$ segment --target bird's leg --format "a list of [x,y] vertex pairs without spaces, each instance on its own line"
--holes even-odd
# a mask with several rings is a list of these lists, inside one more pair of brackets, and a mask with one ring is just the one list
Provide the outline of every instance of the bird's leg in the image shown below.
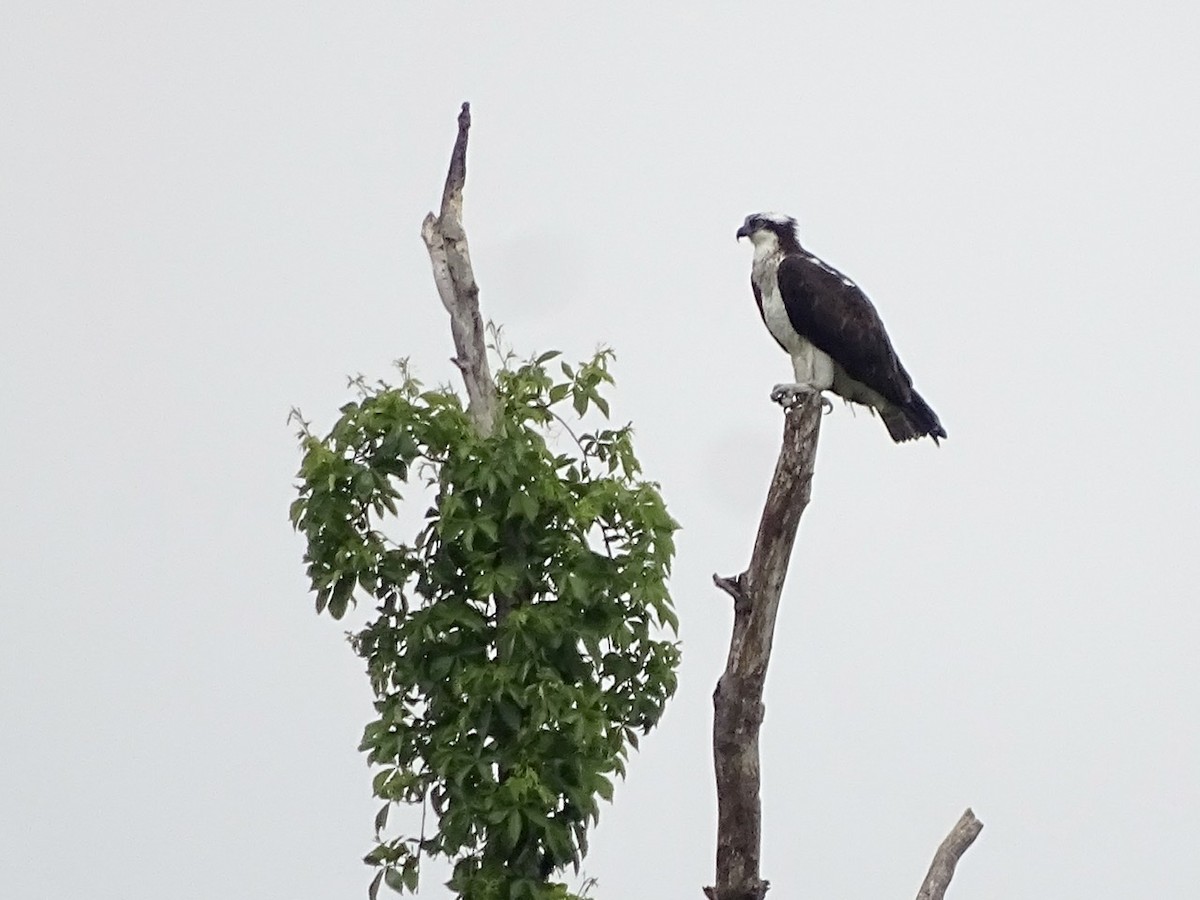
[[791,383],[777,384],[771,392],[771,399],[788,410],[803,403],[814,394],[818,396],[824,413],[832,410],[832,403],[824,396],[823,391],[832,388],[833,374],[832,365],[828,358],[807,341],[802,341],[801,347],[791,355],[795,381]]
[[788,409],[801,404],[814,394],[819,395],[822,408],[826,413],[832,409],[832,402],[822,394],[821,389],[809,383],[782,383],[774,386],[770,394],[771,400]]

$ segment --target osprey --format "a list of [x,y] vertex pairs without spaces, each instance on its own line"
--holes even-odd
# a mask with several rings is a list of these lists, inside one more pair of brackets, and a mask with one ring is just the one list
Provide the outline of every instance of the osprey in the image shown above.
[[936,414],[913,388],[911,379],[894,350],[878,313],[863,292],[846,276],[804,249],[799,242],[794,218],[774,213],[761,213],[749,215],[737,232],[738,239],[748,237],[755,248],[750,281],[759,311],[771,335],[792,358],[796,383],[776,385],[771,398],[787,407],[809,393],[830,390],[847,401],[862,404],[879,413],[893,441],[902,442],[928,435],[936,442],[947,435]]

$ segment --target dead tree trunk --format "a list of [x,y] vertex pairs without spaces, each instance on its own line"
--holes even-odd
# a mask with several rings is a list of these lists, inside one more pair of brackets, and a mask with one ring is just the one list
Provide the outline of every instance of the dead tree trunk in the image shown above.
[[734,623],[726,669],[715,689],[713,742],[718,798],[717,884],[704,890],[710,900],[762,900],[770,884],[760,878],[761,824],[759,735],[764,709],[762,700],[780,597],[801,515],[809,502],[822,408],[819,396],[815,395],[786,411],[783,444],[770,487],[748,570],[732,579],[713,575],[714,582],[734,599]]
[[917,895],[917,900],[942,900],[955,870],[958,861],[981,832],[983,825],[974,815],[972,810],[968,808],[939,847],[935,855],[928,873]]
[[[801,515],[809,502],[822,413],[822,399],[815,395],[786,411],[782,447],[764,507],[749,568],[734,578],[713,575],[714,583],[734,599],[734,622],[726,668],[714,692],[713,749],[718,798],[718,830],[715,885],[703,889],[709,900],[763,900],[770,884],[761,877],[761,817],[759,736],[764,713],[763,695],[778,607]],[[916,900],[942,900],[959,858],[976,838],[983,825],[967,810],[938,850]]]
[[429,213],[423,222],[421,232],[430,256],[435,282],[442,302],[449,314],[456,355],[452,360],[462,373],[468,394],[468,410],[478,432],[486,437],[493,431],[497,409],[497,392],[488,363],[478,296],[479,291],[473,271],[462,217],[468,135],[471,122],[469,104],[463,102],[458,119],[458,131],[443,192],[439,215]]

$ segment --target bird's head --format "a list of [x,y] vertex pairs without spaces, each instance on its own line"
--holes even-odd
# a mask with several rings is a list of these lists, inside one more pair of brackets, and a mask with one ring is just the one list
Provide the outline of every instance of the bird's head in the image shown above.
[[774,249],[779,247],[790,248],[799,246],[796,231],[796,219],[780,213],[761,212],[748,215],[737,232],[737,239],[748,237],[758,252],[766,248]]

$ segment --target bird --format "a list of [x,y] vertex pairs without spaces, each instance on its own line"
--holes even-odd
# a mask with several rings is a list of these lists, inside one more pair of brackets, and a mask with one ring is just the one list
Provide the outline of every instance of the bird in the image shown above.
[[827,389],[850,403],[862,404],[879,414],[891,438],[898,443],[929,436],[936,444],[947,435],[935,412],[918,393],[892,345],[881,318],[864,292],[848,277],[804,248],[798,239],[796,219],[780,213],[761,212],[748,215],[737,232],[737,239],[748,238],[754,249],[751,276],[752,292],[767,330],[792,359],[795,382],[775,385],[770,398],[787,408]]

